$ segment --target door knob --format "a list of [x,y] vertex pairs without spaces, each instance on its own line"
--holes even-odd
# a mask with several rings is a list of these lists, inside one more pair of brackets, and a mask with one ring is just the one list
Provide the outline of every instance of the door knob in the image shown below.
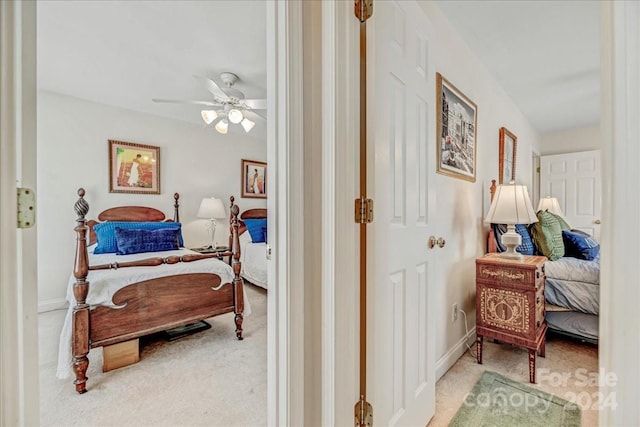
[[442,237],[439,237],[436,242],[439,247],[442,248],[445,246],[446,242]]
[[598,225],[602,223],[601,222],[599,219],[597,219],[593,222]]
[[433,249],[435,247],[436,243],[436,238],[433,236],[429,236],[428,241],[428,245],[429,249]]

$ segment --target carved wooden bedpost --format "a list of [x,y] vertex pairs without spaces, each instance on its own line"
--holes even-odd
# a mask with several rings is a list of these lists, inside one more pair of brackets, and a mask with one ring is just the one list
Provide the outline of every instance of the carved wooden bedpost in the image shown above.
[[87,247],[87,234],[86,215],[89,209],[88,203],[84,200],[85,190],[81,187],[77,193],[79,197],[74,206],[77,217],[77,224],[74,230],[77,234],[76,253],[73,273],[76,280],[73,286],[73,291],[76,303],[73,309],[72,320],[72,342],[73,368],[76,378],[74,382],[77,393],[86,393],[86,374],[89,364],[87,356],[89,352],[89,306],[86,302],[89,286],[87,279],[89,269]]
[[239,223],[238,217],[239,213],[239,207],[234,202],[235,198],[231,195],[230,200],[231,204],[230,209],[231,215],[230,219],[231,249],[232,254],[231,259],[231,263],[234,273],[233,288],[234,286],[234,298],[235,314],[236,334],[238,339],[242,341],[242,329],[244,305],[243,290],[243,282],[240,275],[241,269],[241,264],[240,260],[241,252],[238,233]]
[[494,179],[492,179],[491,182],[492,183],[490,189],[490,201],[493,201],[493,199],[495,192],[497,188],[496,184],[496,180]]
[[175,192],[173,198],[174,196],[174,222],[180,222],[179,217],[179,193]]

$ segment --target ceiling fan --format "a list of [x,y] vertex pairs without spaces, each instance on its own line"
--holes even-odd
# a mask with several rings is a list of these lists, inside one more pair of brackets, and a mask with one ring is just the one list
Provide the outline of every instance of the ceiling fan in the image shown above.
[[193,76],[203,82],[208,90],[213,95],[214,101],[180,100],[158,99],[152,99],[153,102],[162,103],[173,103],[201,105],[208,108],[202,109],[201,114],[202,118],[206,125],[210,125],[216,121],[215,128],[220,134],[227,134],[229,123],[241,125],[247,133],[254,127],[255,123],[251,118],[256,119],[256,117],[265,120],[267,118],[258,110],[266,110],[266,99],[246,99],[244,94],[232,86],[239,80],[238,75],[228,72],[224,72],[220,74],[220,80],[224,83],[224,87],[219,86],[215,81],[206,77],[198,76]]

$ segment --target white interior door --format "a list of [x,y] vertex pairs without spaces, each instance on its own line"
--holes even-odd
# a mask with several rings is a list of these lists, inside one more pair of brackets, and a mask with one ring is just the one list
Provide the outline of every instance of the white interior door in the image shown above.
[[600,150],[541,156],[540,197],[550,196],[556,197],[570,227],[582,230],[592,235],[596,240],[600,242],[601,188],[600,163]]
[[369,134],[374,143],[372,169],[369,181],[375,203],[375,215],[368,247],[369,276],[368,311],[368,401],[373,405],[374,421],[376,425],[426,425],[435,412],[435,334],[432,290],[433,286],[435,250],[428,248],[428,236],[433,233],[434,207],[434,121],[435,73],[429,57],[428,19],[414,1],[392,2],[376,2],[368,34],[369,76],[368,112]]

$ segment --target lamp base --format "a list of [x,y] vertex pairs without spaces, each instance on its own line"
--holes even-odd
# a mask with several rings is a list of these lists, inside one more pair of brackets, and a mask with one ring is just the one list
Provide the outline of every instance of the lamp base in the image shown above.
[[507,232],[502,235],[501,240],[502,244],[506,247],[506,251],[499,254],[501,257],[511,259],[522,260],[524,256],[515,250],[522,243],[522,239],[520,235],[515,231],[515,225],[507,225]]

